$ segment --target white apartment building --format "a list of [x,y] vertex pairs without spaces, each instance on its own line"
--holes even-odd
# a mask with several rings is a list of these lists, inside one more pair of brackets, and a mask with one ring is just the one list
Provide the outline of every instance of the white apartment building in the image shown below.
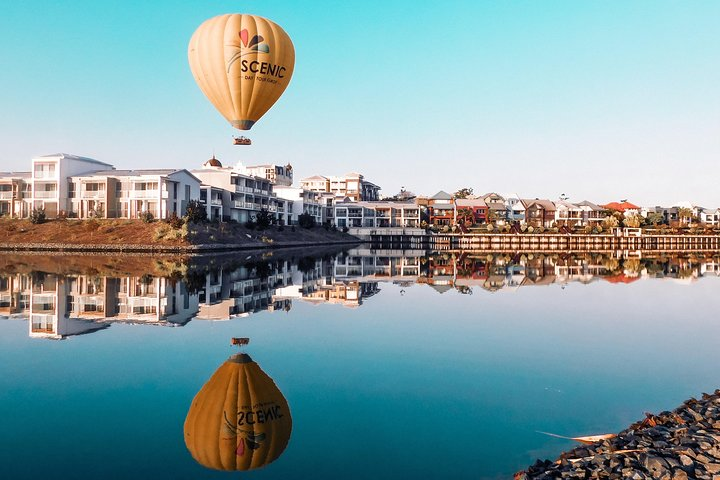
[[323,207],[316,192],[297,187],[275,186],[274,191],[277,196],[291,203],[288,210],[287,224],[298,224],[298,217],[302,214],[308,214],[313,216],[317,224],[322,224],[324,221],[323,214]]
[[155,218],[165,218],[174,213],[179,216],[184,215],[189,201],[200,199],[200,180],[185,169],[178,170],[173,169],[113,170],[99,171],[84,175],[75,176],[69,179],[68,186],[69,211],[73,212],[78,218],[136,218],[143,213],[148,212]]
[[32,167],[30,180],[31,186],[28,212],[35,208],[44,208],[46,215],[50,218],[56,217],[61,211],[72,211],[70,199],[71,190],[69,186],[71,182],[71,177],[87,174],[98,171],[115,169],[112,165],[89,158],[60,153],[58,154],[36,157],[32,159]]
[[30,200],[32,193],[31,172],[9,172],[7,173],[0,173],[0,216],[4,215],[14,217],[28,217],[31,204]]
[[265,178],[270,181],[273,185],[292,186],[293,182],[293,168],[291,164],[284,165],[264,164],[263,165],[259,165],[243,167],[242,165],[239,165],[235,168],[240,172],[249,176]]
[[320,193],[328,192],[333,194],[338,202],[346,197],[353,201],[375,201],[379,200],[379,195],[380,187],[364,179],[363,175],[355,172],[351,172],[343,176],[336,176],[326,177],[317,175],[300,180],[302,188]]
[[[206,206],[210,209],[214,200],[221,209],[223,218],[244,223],[253,218],[259,212],[264,209],[272,213],[278,221],[285,222],[288,214],[287,203],[284,199],[278,197],[273,191],[273,187],[270,181],[264,177],[250,176],[241,172],[244,168],[223,167],[220,161],[214,157],[204,163],[202,169],[192,171],[192,174],[201,180],[204,190],[208,192],[207,187],[217,188],[215,196],[210,190],[210,205],[208,205],[206,192]],[[222,198],[217,194],[222,193]]]
[[335,223],[338,227],[359,228],[418,228],[420,224],[420,207],[414,203],[384,202],[341,202],[335,204],[334,213]]

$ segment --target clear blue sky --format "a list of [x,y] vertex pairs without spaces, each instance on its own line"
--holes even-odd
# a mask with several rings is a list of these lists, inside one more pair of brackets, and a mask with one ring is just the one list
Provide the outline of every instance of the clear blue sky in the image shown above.
[[[115,164],[118,168],[171,167],[195,168],[214,153],[226,163],[292,162],[299,177],[360,171],[391,195],[402,186],[424,195],[471,185],[476,191],[515,191],[523,196],[556,198],[562,192],[574,200],[608,201],[626,197],[643,204],[691,200],[706,206],[720,206],[720,38],[718,1],[416,1],[137,1],[38,1],[4,2],[0,10],[0,112],[0,170],[28,170],[32,155],[63,152],[85,155]],[[233,130],[196,87],[187,64],[187,43],[194,30],[208,17],[233,12],[263,15],[279,23],[293,39],[297,54],[295,74],[285,94],[251,131],[253,147],[230,146]]]

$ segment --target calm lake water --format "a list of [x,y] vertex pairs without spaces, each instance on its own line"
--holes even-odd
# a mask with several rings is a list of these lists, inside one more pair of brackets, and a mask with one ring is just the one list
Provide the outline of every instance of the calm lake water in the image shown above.
[[[153,478],[475,478],[508,478],[538,458],[553,458],[573,443],[537,433],[543,431],[572,436],[619,431],[648,412],[672,409],[687,398],[720,387],[720,280],[717,256],[699,255],[683,258],[619,259],[601,255],[464,254],[358,250],[343,252],[294,252],[202,258],[189,265],[149,258],[0,256],[0,460],[3,478]],[[231,337],[250,337],[250,344],[243,349],[277,385],[292,411],[292,431],[287,447],[277,459],[262,468],[241,473],[212,470],[195,461],[185,444],[183,426],[194,396],[237,347],[230,346]]]

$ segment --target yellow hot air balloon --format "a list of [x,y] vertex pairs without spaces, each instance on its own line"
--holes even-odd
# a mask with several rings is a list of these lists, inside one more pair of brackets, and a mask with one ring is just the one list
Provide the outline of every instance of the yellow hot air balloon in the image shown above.
[[286,32],[279,26],[266,18],[245,14],[225,14],[206,20],[194,33],[189,43],[188,57],[191,70],[199,87],[216,108],[236,129],[249,130],[268,110],[277,100],[288,86],[294,70],[295,53],[293,44]]
[[246,354],[241,353],[232,356],[223,363],[198,393],[193,400],[184,424],[185,444],[195,460],[204,466],[213,469],[231,471],[256,469],[271,463],[281,455],[290,440],[292,421],[288,403],[271,378]]

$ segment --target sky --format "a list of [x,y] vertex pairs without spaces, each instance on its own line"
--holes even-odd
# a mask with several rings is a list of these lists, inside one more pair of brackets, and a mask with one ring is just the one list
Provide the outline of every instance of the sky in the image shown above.
[[[476,192],[514,192],[523,197],[556,199],[563,193],[573,201],[589,200],[602,203],[626,198],[642,205],[668,205],[685,199],[704,206],[720,207],[720,47],[720,1],[703,1],[445,1],[178,1],[26,1],[0,5],[0,170],[29,170],[32,156],[61,152],[89,156],[123,168],[196,168],[214,154],[225,164],[289,163],[294,166],[296,180],[313,174],[338,175],[357,170],[392,196],[402,187],[422,195],[471,187]],[[204,20],[223,13],[251,13],[273,19],[292,37],[296,52],[295,72],[287,91],[250,132],[252,147],[231,146],[232,129],[196,86],[187,63],[187,44],[193,32]]]

